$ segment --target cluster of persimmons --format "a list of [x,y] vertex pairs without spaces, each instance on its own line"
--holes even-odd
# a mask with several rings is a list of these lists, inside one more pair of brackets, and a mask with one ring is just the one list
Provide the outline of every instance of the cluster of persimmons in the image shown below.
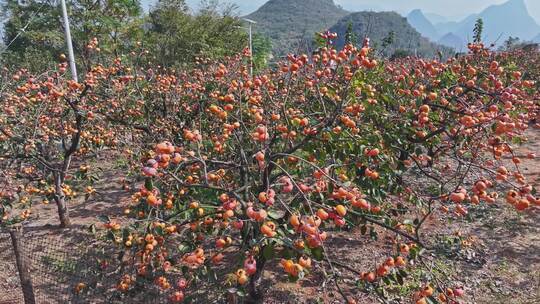
[[[221,278],[217,287],[244,289],[250,298],[261,297],[257,286],[266,266],[276,260],[290,280],[297,280],[322,267],[332,280],[339,281],[341,265],[327,246],[336,228],[369,230],[374,235],[383,231],[395,235],[397,248],[385,261],[357,274],[357,280],[367,286],[384,287],[390,277],[402,276],[418,264],[425,243],[419,231],[428,217],[465,217],[472,205],[496,203],[500,196],[521,213],[540,204],[520,168],[521,159],[515,152],[515,143],[526,140],[523,134],[538,114],[537,83],[524,78],[512,56],[493,53],[480,45],[472,45],[470,54],[444,61],[410,58],[391,61],[375,59],[367,39],[361,48],[348,45],[341,51],[328,46],[319,48],[313,55],[290,55],[278,68],[249,75],[247,53],[217,64],[200,58],[193,70],[182,72],[160,68],[134,68],[118,59],[109,66],[97,65],[88,72],[83,83],[62,80],[62,71],[37,79],[21,71],[14,75],[15,90],[2,93],[0,123],[2,151],[25,156],[25,163],[39,171],[55,170],[54,158],[63,159],[57,146],[68,145],[76,135],[82,138],[76,154],[81,157],[95,148],[106,146],[122,149],[127,156],[143,163],[133,171],[141,182],[125,212],[129,220],[105,223],[115,244],[128,255],[135,271],[123,274],[116,284],[119,293],[144,288],[144,281],[169,294],[172,302],[181,302],[195,293],[207,277]],[[429,301],[454,302],[464,293],[460,288],[449,289],[427,283],[414,297],[418,304]],[[53,194],[64,193],[66,188],[52,190]]]

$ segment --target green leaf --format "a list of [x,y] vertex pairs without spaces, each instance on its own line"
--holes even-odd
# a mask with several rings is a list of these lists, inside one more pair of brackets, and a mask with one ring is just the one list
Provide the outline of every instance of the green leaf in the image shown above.
[[266,260],[270,260],[271,259],[275,256],[275,252],[273,244],[269,244],[265,246],[263,250],[263,256]]
[[152,191],[153,189],[153,182],[151,178],[146,178],[145,181],[145,187],[147,190]]
[[315,260],[320,261],[323,259],[323,251],[322,247],[319,247],[311,249],[311,252]]
[[403,275],[402,277],[401,275],[398,271],[396,274],[396,279],[399,285],[403,285],[404,283]]
[[403,224],[408,225],[412,225],[413,223],[413,221],[409,219],[407,219],[403,221]]
[[405,270],[401,269],[398,270],[399,275],[403,278],[407,278],[408,276],[407,272]]
[[184,253],[189,251],[190,249],[190,247],[182,244],[181,243],[178,247],[178,252],[180,253]]
[[194,298],[194,295],[187,295],[186,297],[185,295],[184,302],[187,303],[191,303]]
[[273,219],[276,220],[278,220],[284,217],[286,214],[284,210],[271,209],[269,210],[268,211],[268,216]]
[[155,229],[155,231],[158,235],[163,236],[165,235],[165,233],[162,227],[161,226],[157,226]]
[[375,227],[370,227],[370,238],[374,240],[377,240],[378,239],[378,235],[374,228]]
[[298,281],[298,277],[296,276],[288,275],[288,279],[290,283],[291,282],[294,283]]
[[427,303],[431,304],[435,304],[440,303],[432,296],[431,296],[427,298],[426,297]]
[[122,232],[123,232],[122,235],[123,240],[127,241],[128,237],[129,237],[130,233],[129,229],[125,228],[124,228]]
[[97,219],[100,221],[104,223],[108,223],[110,222],[110,218],[106,215],[99,215],[98,214]]
[[96,228],[95,224],[91,224],[88,228],[90,233],[95,234],[96,232]]
[[281,256],[282,254],[283,258],[287,259],[291,259],[295,257],[295,252],[292,250],[288,248],[284,250],[283,249]]
[[113,232],[109,230],[106,235],[106,237],[110,240],[114,241],[116,240],[115,236]]

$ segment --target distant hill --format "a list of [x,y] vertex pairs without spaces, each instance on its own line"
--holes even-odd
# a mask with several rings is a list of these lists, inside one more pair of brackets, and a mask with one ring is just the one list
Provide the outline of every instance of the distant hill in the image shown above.
[[[477,18],[482,18],[484,22],[484,40],[489,43],[497,42],[498,45],[502,44],[509,36],[518,37],[522,40],[530,40],[540,32],[540,27],[530,15],[523,0],[511,0],[500,5],[493,5],[487,8],[479,14]],[[469,18],[466,22],[462,22],[459,27],[454,33],[462,38],[466,38],[471,37],[476,18]],[[472,39],[465,39],[469,41]]]
[[471,22],[475,22],[479,16],[478,14],[471,14],[464,19],[460,21],[451,21],[439,23],[435,23],[434,25],[437,30],[439,34],[444,35],[448,33],[456,32],[460,27],[463,24],[467,24]]
[[345,35],[349,23],[352,23],[354,32],[361,42],[364,37],[370,37],[373,46],[380,47],[384,38],[389,36],[390,31],[394,33],[393,43],[385,49],[383,55],[390,56],[397,52],[413,54],[416,52],[417,56],[433,57],[437,56],[437,52],[440,51],[446,56],[450,55],[454,51],[447,47],[441,46],[431,42],[412,27],[407,21],[407,19],[394,12],[358,12],[346,16],[339,20],[335,25],[330,28],[330,31],[338,33],[338,39],[336,43],[338,48],[343,46],[345,42]]
[[452,48],[458,52],[463,52],[467,51],[464,47],[465,43],[463,39],[460,37],[452,33],[447,33],[447,34],[441,37],[437,42],[442,45],[447,46]]
[[447,22],[450,20],[446,17],[438,14],[432,13],[424,13],[424,16],[433,24]]
[[412,11],[407,15],[407,21],[419,32],[425,37],[429,38],[430,40],[435,41],[440,37],[436,29],[433,25],[425,16],[420,9],[416,9]]
[[[482,18],[484,23],[483,40],[487,43],[495,43],[499,46],[503,44],[509,37],[519,37],[521,41],[527,41],[534,40],[540,31],[540,27],[530,15],[526,6],[524,0],[510,0],[502,4],[489,6],[479,14],[473,14],[461,21],[457,22],[450,22],[436,23],[434,26],[437,32],[443,36],[438,41],[444,45],[451,46],[457,49],[464,49],[467,43],[472,41],[473,30],[475,23],[478,18]],[[427,19],[410,23],[419,31],[429,33],[430,29],[428,25],[424,23]],[[414,17],[417,19],[421,17],[421,12],[417,12]]]
[[305,49],[306,45],[311,43],[315,33],[325,30],[334,24],[341,18],[348,14],[348,12],[339,7],[331,0],[270,0],[263,5],[256,11],[246,17],[257,22],[255,29],[258,32],[266,35],[272,40],[273,50],[275,55],[283,55],[289,52],[295,52],[299,49]]
[[536,43],[540,43],[540,32],[539,34],[535,36],[532,40],[532,41]]
[[394,32],[394,43],[387,48],[384,55],[390,56],[397,50],[407,53],[431,57],[436,56],[438,49],[447,54],[453,52],[450,48],[441,46],[429,41],[428,37],[436,41],[438,36],[436,30],[420,11],[412,12],[411,17],[419,24],[424,23],[427,29],[423,36],[408,23],[407,19],[394,12],[360,12],[350,14],[335,4],[333,0],[270,0],[253,13],[245,17],[258,22],[253,29],[267,36],[272,40],[274,56],[282,56],[290,52],[306,51],[310,49],[315,33],[329,29],[333,32],[338,33],[337,47],[343,47],[345,35],[349,22],[353,23],[353,29],[358,37],[369,36],[375,45],[381,45],[383,40],[390,32]]

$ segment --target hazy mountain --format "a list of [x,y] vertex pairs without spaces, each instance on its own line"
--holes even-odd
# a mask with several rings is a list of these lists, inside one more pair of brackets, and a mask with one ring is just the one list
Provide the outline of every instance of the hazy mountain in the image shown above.
[[[349,23],[352,23],[354,32],[360,43],[365,36],[370,38],[373,46],[383,52],[384,55],[390,56],[397,51],[404,53],[414,54],[415,53],[419,56],[436,57],[439,50],[445,55],[449,55],[453,51],[449,48],[434,44],[424,37],[407,22],[407,19],[394,12],[358,12],[345,16],[329,29],[338,34],[338,39],[335,44],[338,48],[343,46],[345,42],[345,35]],[[393,42],[383,50],[381,47],[385,38],[388,37],[390,32],[393,32]]]
[[[540,31],[540,27],[531,16],[530,16],[523,0],[512,0],[500,5],[494,5],[489,7],[479,14],[479,17],[483,19],[484,23],[484,40],[488,42],[495,42],[497,39],[499,44],[505,41],[509,36],[518,37],[523,40],[527,40],[532,38]],[[456,33],[462,37],[467,37],[472,31],[474,27],[474,22],[463,23]]]
[[432,13],[424,13],[424,16],[433,24],[448,22],[451,20],[449,18],[438,14]]
[[450,47],[457,51],[457,52],[461,52],[465,51],[464,46],[465,48],[465,41],[460,37],[452,33],[447,33],[447,34],[441,37],[438,41],[439,44]]
[[439,24],[435,25],[439,33],[453,33],[462,39],[464,43],[472,41],[473,30],[475,23],[478,18],[482,18],[484,24],[483,41],[490,43],[494,43],[500,45],[511,36],[518,37],[522,40],[530,40],[540,32],[540,27],[530,15],[525,4],[524,0],[511,0],[503,4],[490,6],[477,15],[472,15],[460,22],[454,22]]
[[331,0],[270,0],[260,7],[258,10],[247,16],[247,18],[257,21],[255,30],[268,36],[272,41],[274,51],[276,55],[282,55],[303,48],[307,45],[311,44],[315,33],[325,30],[332,25],[336,23],[339,19],[348,14],[348,12],[339,7]]
[[433,25],[424,15],[421,10],[415,9],[408,14],[406,18],[410,25],[411,25],[419,32],[425,37],[429,38],[430,40],[435,41],[440,37],[436,29]]
[[533,42],[540,43],[540,32],[539,34],[535,36],[532,40]]
[[477,14],[471,14],[464,19],[460,21],[451,21],[440,23],[435,23],[434,25],[439,33],[442,34],[453,32],[457,31],[461,26],[463,24],[467,24],[471,22],[474,23],[477,19],[480,16]]

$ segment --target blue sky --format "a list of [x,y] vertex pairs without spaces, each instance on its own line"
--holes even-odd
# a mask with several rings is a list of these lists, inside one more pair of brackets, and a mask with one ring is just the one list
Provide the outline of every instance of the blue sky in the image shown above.
[[[490,5],[503,3],[508,0],[333,0],[338,4],[342,5],[345,9],[353,11],[369,8],[376,10],[393,10],[402,14],[406,14],[413,9],[419,8],[426,12],[435,13],[453,19],[459,19],[473,13],[477,13]],[[239,6],[242,14],[247,14],[256,9],[268,0],[226,0]],[[525,0],[530,13],[537,21],[540,25],[540,0]],[[201,0],[186,0],[189,5],[196,8]],[[145,8],[154,3],[158,0],[141,0]]]

